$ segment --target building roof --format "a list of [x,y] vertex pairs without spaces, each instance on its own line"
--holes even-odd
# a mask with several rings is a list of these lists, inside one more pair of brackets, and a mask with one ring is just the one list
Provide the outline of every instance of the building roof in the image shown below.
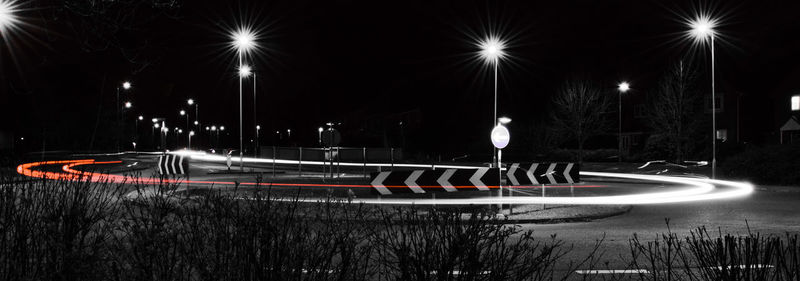
[[793,131],[800,130],[800,124],[797,119],[793,116],[779,129],[782,131]]

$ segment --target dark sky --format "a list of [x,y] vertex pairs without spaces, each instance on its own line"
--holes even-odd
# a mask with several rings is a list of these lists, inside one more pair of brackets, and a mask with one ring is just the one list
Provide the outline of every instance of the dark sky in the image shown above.
[[[707,73],[708,57],[680,39],[684,27],[679,16],[701,7],[710,7],[726,19],[718,30],[725,36],[717,47],[718,91],[745,93],[753,102],[745,104],[753,114],[771,109],[792,87],[800,61],[800,2],[794,1],[484,1],[181,1],[178,9],[162,15],[147,7],[130,10],[109,6],[115,20],[132,18],[135,24],[115,30],[113,24],[54,9],[49,1],[32,1],[21,14],[28,23],[24,35],[8,36],[0,56],[2,67],[0,130],[39,139],[45,135],[55,148],[80,149],[96,148],[109,126],[116,84],[129,79],[135,89],[126,95],[134,104],[133,115],[166,117],[172,124],[190,96],[199,102],[201,121],[236,128],[238,109],[235,54],[228,50],[227,29],[243,19],[261,30],[261,51],[251,59],[258,77],[258,123],[271,131],[291,128],[297,145],[312,145],[316,140],[316,128],[328,121],[342,122],[349,134],[344,136],[350,146],[374,145],[357,134],[369,122],[380,124],[382,130],[396,132],[395,114],[412,110],[421,112],[422,122],[412,129],[420,150],[457,152],[488,145],[488,131],[491,127],[492,79],[476,61],[469,34],[481,34],[489,25],[498,26],[510,37],[509,60],[500,64],[499,113],[511,116],[519,127],[542,121],[551,95],[567,77],[589,77],[612,93],[619,79],[630,80],[636,95],[647,95],[667,67],[687,55],[696,59],[699,72]],[[245,122],[252,125],[252,80],[246,80]],[[745,126],[764,127],[758,117]],[[108,37],[115,43],[103,48]]]

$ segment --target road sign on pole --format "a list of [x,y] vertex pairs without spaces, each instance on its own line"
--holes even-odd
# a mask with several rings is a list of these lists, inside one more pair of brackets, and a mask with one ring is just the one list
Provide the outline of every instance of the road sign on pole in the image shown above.
[[510,140],[510,134],[507,128],[501,124],[497,124],[491,132],[491,140],[493,144],[496,148],[501,149],[505,148],[508,144]]

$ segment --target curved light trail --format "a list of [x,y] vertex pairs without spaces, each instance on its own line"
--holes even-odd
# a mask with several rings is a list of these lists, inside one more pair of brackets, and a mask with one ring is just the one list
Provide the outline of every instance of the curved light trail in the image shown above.
[[[654,175],[593,172],[579,172],[584,176],[630,179],[654,182],[677,184],[681,186],[672,191],[622,195],[574,197],[535,197],[531,196],[499,197],[488,196],[484,197],[432,199],[412,198],[354,198],[351,203],[407,205],[453,205],[514,204],[556,204],[579,205],[637,204],[657,204],[701,201],[740,197],[752,193],[754,189],[753,185],[748,183],[718,180]],[[194,184],[261,186],[314,187],[346,187],[371,188],[369,184],[331,184],[248,182],[206,181],[159,178],[135,177],[80,171],[73,168],[77,166],[101,164],[116,164],[122,161],[111,161],[99,162],[92,159],[77,160],[47,161],[22,164],[17,167],[17,172],[25,176],[55,180],[89,180],[93,182],[144,184],[160,184],[164,183],[179,184],[185,183]],[[34,168],[49,165],[62,165],[62,172],[40,171]],[[305,202],[315,202],[319,200],[315,198],[299,199]],[[279,160],[283,162],[291,162],[294,160]],[[428,165],[419,165],[427,168],[432,166]],[[364,163],[355,163],[362,167]],[[384,163],[372,163],[378,165],[384,165]],[[462,166],[464,167],[475,168],[474,166]]]

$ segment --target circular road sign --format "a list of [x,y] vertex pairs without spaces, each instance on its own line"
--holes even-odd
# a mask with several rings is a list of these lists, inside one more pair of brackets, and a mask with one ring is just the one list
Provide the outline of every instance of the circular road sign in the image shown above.
[[501,125],[497,125],[491,132],[491,140],[493,144],[496,148],[501,149],[505,148],[508,144],[510,140],[510,134],[508,130],[505,126]]

